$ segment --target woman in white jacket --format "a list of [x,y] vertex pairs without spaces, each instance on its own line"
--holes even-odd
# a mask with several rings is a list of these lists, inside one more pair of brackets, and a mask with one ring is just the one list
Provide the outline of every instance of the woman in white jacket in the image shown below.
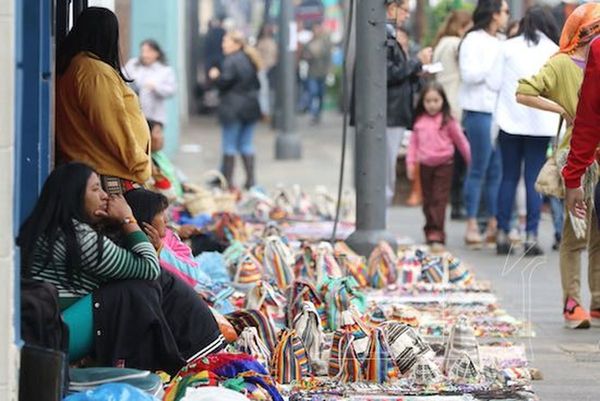
[[[488,219],[486,242],[495,244],[497,204],[498,193],[501,177],[501,161],[499,151],[494,145],[492,139],[492,114],[496,107],[497,92],[489,86],[487,81],[499,54],[501,42],[499,34],[507,25],[510,13],[507,2],[502,0],[479,0],[473,15],[474,26],[467,34],[459,48],[459,63],[462,81],[459,96],[460,104],[463,110],[463,123],[472,149],[473,159],[468,172],[464,187],[467,216],[467,229],[464,242],[469,246],[480,247],[483,243],[477,223],[477,216],[483,189],[485,192],[485,203]],[[485,181],[485,188],[481,187]]]
[[142,110],[147,120],[151,120],[165,125],[166,121],[166,100],[174,95],[177,88],[175,75],[172,68],[167,65],[165,54],[157,42],[151,39],[147,39],[142,42],[140,48],[140,57],[129,60],[125,67],[126,75],[133,80],[132,87],[139,97]]
[[529,9],[523,19],[517,36],[503,43],[499,59],[488,81],[491,88],[500,92],[494,117],[500,129],[498,140],[502,158],[502,180],[499,193],[497,218],[498,222],[497,254],[509,254],[511,247],[508,236],[517,186],[523,171],[527,196],[525,256],[534,256],[544,254],[537,242],[537,236],[541,210],[542,197],[534,188],[535,181],[546,159],[546,152],[550,140],[557,132],[558,118],[555,114],[526,107],[517,103],[516,94],[519,79],[536,74],[552,55],[558,52],[559,31],[554,18],[549,10],[540,6],[536,6]]

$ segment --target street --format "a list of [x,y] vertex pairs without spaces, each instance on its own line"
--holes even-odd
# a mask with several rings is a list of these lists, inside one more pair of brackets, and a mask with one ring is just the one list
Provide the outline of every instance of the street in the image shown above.
[[[545,255],[534,259],[522,259],[518,253],[508,258],[496,256],[495,250],[470,251],[463,245],[464,223],[448,221],[448,250],[463,259],[481,279],[491,280],[501,304],[513,317],[532,322],[536,337],[517,340],[525,342],[531,366],[541,370],[543,380],[534,382],[534,389],[543,401],[586,400],[597,400],[600,389],[600,369],[599,328],[576,331],[563,328],[558,259],[558,252],[551,250],[553,230],[549,215],[543,215],[539,236]],[[298,161],[278,161],[274,159],[275,133],[262,123],[257,131],[257,182],[268,190],[274,190],[279,184],[288,187],[297,183],[311,193],[316,185],[325,185],[331,193],[335,193],[339,172],[342,120],[341,115],[329,113],[324,116],[322,124],[316,127],[310,126],[308,117],[298,117],[298,132],[302,137],[303,159]],[[219,167],[220,132],[215,117],[194,117],[183,128],[178,152],[172,159],[193,181],[201,180],[203,172]],[[388,227],[396,236],[409,236],[416,242],[422,242],[423,217],[419,208],[395,207],[388,212]],[[352,179],[351,150],[349,146],[345,183],[348,188]],[[234,175],[237,186],[243,182],[243,172],[239,161]],[[585,306],[589,301],[586,274],[584,270],[582,286]],[[348,129],[351,136],[354,130]]]

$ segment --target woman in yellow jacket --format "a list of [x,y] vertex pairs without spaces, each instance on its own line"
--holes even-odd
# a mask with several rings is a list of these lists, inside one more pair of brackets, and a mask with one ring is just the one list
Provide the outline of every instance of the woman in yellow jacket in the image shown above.
[[114,13],[105,8],[91,7],[81,13],[74,27],[59,48],[57,69],[58,75],[56,90],[56,136],[60,162],[79,161],[90,166],[102,176],[104,185],[109,192],[124,192],[145,182],[151,176],[150,141],[149,128],[140,107],[138,97],[127,84],[128,80],[122,73],[118,46],[119,38],[118,20]]

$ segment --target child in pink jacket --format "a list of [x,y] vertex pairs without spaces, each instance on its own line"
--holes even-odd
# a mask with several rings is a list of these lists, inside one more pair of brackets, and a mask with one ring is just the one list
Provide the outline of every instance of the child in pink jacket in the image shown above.
[[440,84],[433,82],[426,85],[422,91],[416,109],[416,117],[406,159],[408,178],[412,180],[414,175],[416,165],[420,164],[420,174],[423,196],[423,211],[426,221],[424,230],[427,243],[438,250],[442,249],[446,239],[444,227],[445,223],[446,208],[449,200],[453,173],[453,158],[456,146],[465,160],[470,165],[471,156],[469,144],[459,124],[451,115],[450,107],[445,92]]

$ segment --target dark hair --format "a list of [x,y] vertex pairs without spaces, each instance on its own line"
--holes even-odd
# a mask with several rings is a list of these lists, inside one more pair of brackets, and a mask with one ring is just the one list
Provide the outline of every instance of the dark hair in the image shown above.
[[538,6],[533,6],[527,10],[527,11],[521,22],[518,35],[523,35],[527,42],[537,45],[540,40],[540,36],[539,32],[541,32],[556,44],[558,44],[560,37],[560,32],[555,18],[550,9],[546,7]]
[[503,0],[479,0],[475,9],[473,13],[473,27],[469,30],[465,36],[472,32],[488,28],[493,20],[493,15],[502,11]]
[[[166,56],[164,52],[156,40],[152,39],[146,39],[140,44],[140,48],[141,47],[145,45],[149,46],[150,48],[158,53],[158,61],[165,65],[167,65],[167,60]],[[140,59],[140,64],[141,62],[141,57]]]
[[97,7],[89,7],[82,12],[77,19],[74,26],[62,43],[59,44],[58,53],[57,69],[58,75],[64,74],[68,68],[73,58],[79,53],[85,51],[93,53],[98,59],[111,66],[120,76],[125,82],[132,82],[125,77],[121,69],[121,63],[119,47],[119,25],[116,15],[111,11],[105,8]]
[[434,91],[438,92],[441,97],[443,101],[442,108],[441,112],[443,116],[441,127],[445,126],[449,122],[452,120],[450,105],[446,94],[441,84],[435,81],[431,81],[426,84],[425,85],[420,93],[419,98],[415,112],[415,115],[417,118],[427,113],[424,104],[425,97],[429,91]]
[[[16,243],[21,249],[22,273],[24,277],[31,277],[35,252],[42,240],[47,251],[41,270],[54,265],[54,248],[60,237],[64,242],[65,248],[66,282],[60,283],[70,290],[77,292],[72,287],[73,278],[79,277],[82,262],[81,247],[77,237],[75,220],[84,223],[90,223],[85,211],[85,197],[88,180],[95,171],[83,163],[73,162],[58,167],[50,174],[45,183],[34,209],[20,228]],[[98,249],[98,261],[100,261],[103,251],[103,235],[98,235],[97,245]]]
[[129,191],[124,196],[132,211],[135,218],[141,226],[144,223],[151,224],[154,217],[168,208],[169,204],[168,199],[162,194],[141,188]]
[[150,132],[152,133],[152,131],[155,126],[159,126],[162,128],[164,128],[164,126],[161,122],[149,119],[147,119],[147,123],[149,127]]

